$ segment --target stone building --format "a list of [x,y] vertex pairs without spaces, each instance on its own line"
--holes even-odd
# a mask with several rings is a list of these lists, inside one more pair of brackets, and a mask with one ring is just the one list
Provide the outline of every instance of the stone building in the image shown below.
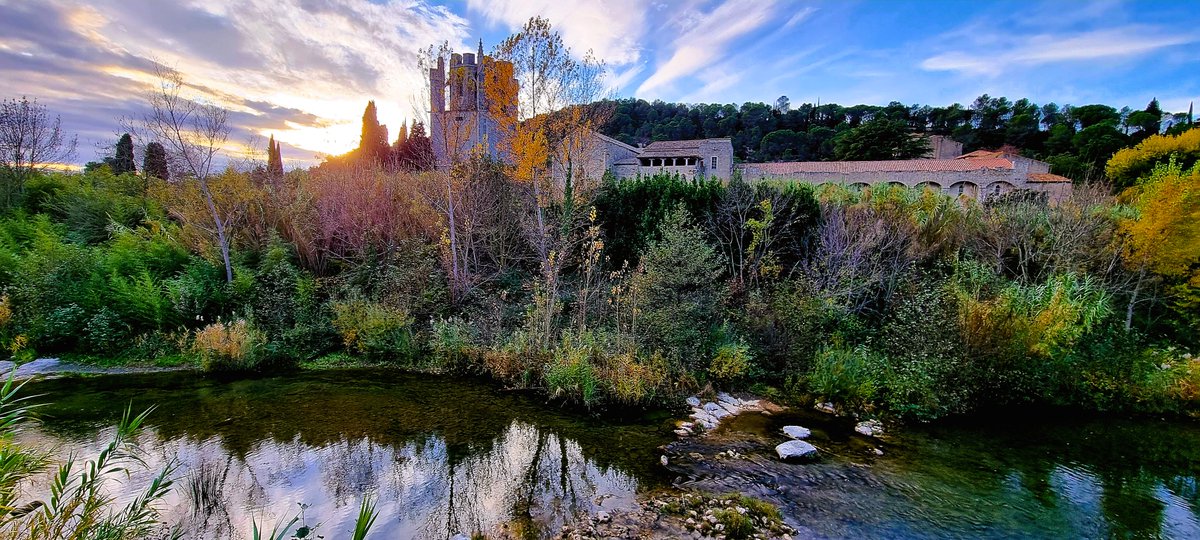
[[[514,71],[511,62],[497,60],[484,55],[481,41],[477,53],[451,54],[448,73],[444,59],[438,58],[436,68],[429,69],[430,94],[430,137],[438,167],[442,169],[469,156],[471,152],[478,152],[495,158],[499,157],[499,140],[498,123],[493,112],[499,110],[488,96],[504,95],[504,91],[490,92],[494,88],[515,88]],[[504,106],[516,108],[516,96],[514,92],[510,104]]]
[[953,159],[963,154],[963,144],[959,142],[941,135],[932,135],[925,137],[929,140],[930,150],[922,159]]
[[721,138],[677,141],[655,141],[643,147],[634,147],[598,133],[593,134],[592,166],[588,169],[601,175],[607,171],[619,178],[629,178],[659,174],[678,174],[686,178],[716,178],[727,181],[732,178],[734,168],[732,144],[730,138]]
[[1071,179],[1051,174],[1047,163],[1003,151],[984,151],[980,150],[950,159],[934,159],[820,162],[757,163],[741,165],[742,176],[747,180],[778,179],[795,180],[813,184],[840,183],[859,187],[885,183],[910,187],[923,187],[939,190],[950,195],[985,198],[1018,190],[1027,190],[1046,193],[1053,201],[1065,197],[1071,190]]

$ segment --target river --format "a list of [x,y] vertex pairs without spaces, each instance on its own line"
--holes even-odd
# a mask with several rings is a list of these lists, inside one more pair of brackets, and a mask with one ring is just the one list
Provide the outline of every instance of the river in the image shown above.
[[[269,526],[297,515],[327,539],[347,536],[364,495],[377,499],[380,513],[371,538],[448,538],[458,533],[504,530],[517,537],[543,537],[585,514],[632,507],[644,491],[673,486],[718,491],[740,491],[776,502],[803,538],[1200,538],[1200,425],[1186,421],[1024,413],[910,427],[879,441],[855,435],[845,422],[803,411],[772,416],[742,415],[711,438],[670,444],[670,467],[660,465],[661,446],[674,442],[671,416],[661,412],[629,418],[611,418],[562,409],[534,396],[502,391],[485,382],[373,370],[336,370],[228,380],[182,372],[47,380],[28,385],[45,403],[42,425],[21,435],[24,443],[89,458],[108,441],[123,409],[156,407],[138,440],[147,466],[112,488],[119,498],[128,499],[164,465],[178,463],[176,486],[164,503],[164,517],[193,538],[247,538],[253,521]],[[783,440],[777,430],[786,423],[808,426],[825,458],[813,465],[782,464],[771,457],[771,446]],[[714,454],[733,447],[746,457],[726,460]]]

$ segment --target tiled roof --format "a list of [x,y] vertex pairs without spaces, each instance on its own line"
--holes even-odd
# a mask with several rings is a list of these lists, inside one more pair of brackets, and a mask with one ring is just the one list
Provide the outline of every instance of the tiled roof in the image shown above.
[[911,160],[806,162],[761,163],[747,164],[746,169],[756,169],[767,175],[780,175],[814,173],[848,174],[876,172],[943,172],[968,171],[986,169],[1013,169],[1013,164],[1010,160],[1001,158],[989,158],[985,159],[933,159]]
[[1032,173],[1027,176],[1028,182],[1041,183],[1072,183],[1071,179],[1058,175],[1047,173]]
[[649,144],[639,153],[639,157],[699,157],[699,149],[701,144],[710,141],[720,141],[728,139],[699,139],[697,140],[656,141]]

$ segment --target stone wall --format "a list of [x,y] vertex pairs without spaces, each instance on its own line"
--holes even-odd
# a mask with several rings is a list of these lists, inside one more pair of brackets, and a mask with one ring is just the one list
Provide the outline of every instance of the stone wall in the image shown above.
[[844,173],[806,173],[775,176],[756,173],[752,163],[742,167],[743,177],[748,181],[769,179],[798,181],[816,185],[824,184],[869,185],[892,183],[912,187],[932,187],[950,195],[963,195],[986,198],[993,195],[1009,193],[1017,188],[1049,193],[1052,199],[1057,199],[1070,192],[1070,184],[1066,185],[1065,192],[1059,183],[1033,183],[1026,181],[1028,173],[1021,171],[1034,167],[1037,162],[1033,162],[1010,170],[1000,169],[983,169],[967,171],[919,171],[888,172],[880,171],[848,174]]

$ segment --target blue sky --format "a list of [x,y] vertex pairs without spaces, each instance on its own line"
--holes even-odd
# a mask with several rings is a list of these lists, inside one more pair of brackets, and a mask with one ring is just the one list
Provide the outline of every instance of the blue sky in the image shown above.
[[576,53],[591,50],[608,65],[608,82],[614,96],[689,102],[769,102],[784,94],[795,104],[804,102],[966,104],[982,93],[1066,104],[1100,103],[1140,108],[1156,96],[1167,111],[1181,111],[1200,96],[1200,14],[1196,2],[1038,2],[894,1],[812,2],[773,0],[476,0],[431,2],[422,0],[0,0],[0,97],[33,96],[63,116],[65,126],[81,135],[80,163],[107,151],[119,132],[119,118],[140,115],[155,61],[178,69],[194,87],[195,95],[230,108],[235,129],[231,153],[274,135],[284,143],[285,160],[298,167],[325,153],[340,153],[357,144],[361,112],[368,98],[378,101],[382,122],[394,126],[424,114],[421,76],[416,67],[417,50],[443,40],[471,52],[481,38],[487,50],[536,14],[548,17]]

